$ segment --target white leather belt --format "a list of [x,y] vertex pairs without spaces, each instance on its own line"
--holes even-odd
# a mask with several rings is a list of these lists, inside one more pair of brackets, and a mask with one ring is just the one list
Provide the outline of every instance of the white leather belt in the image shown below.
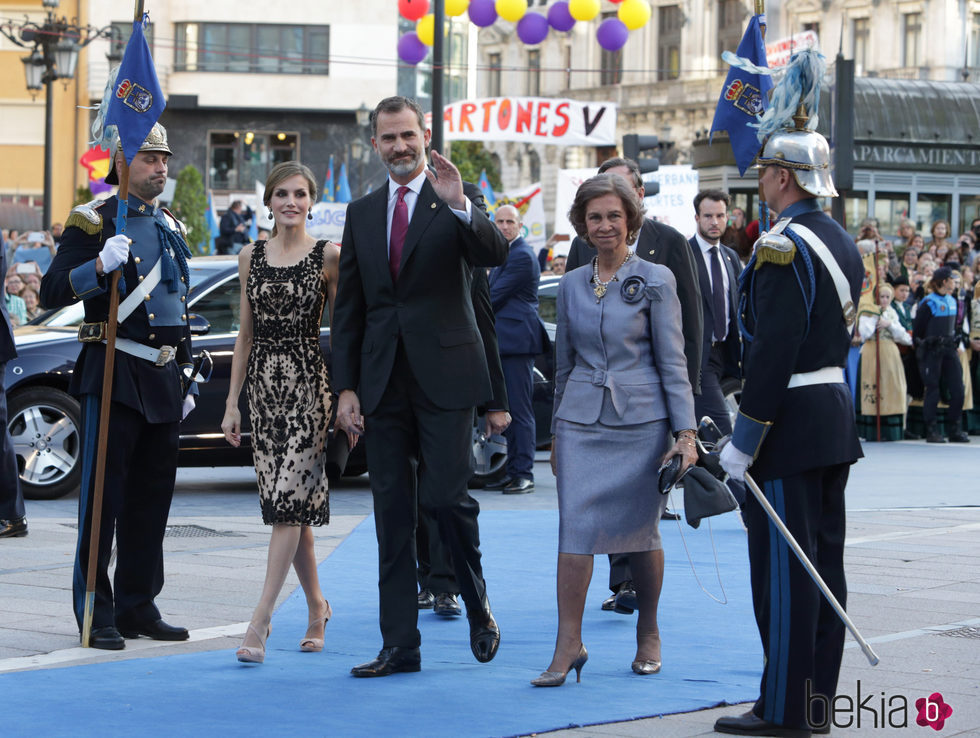
[[810,372],[794,374],[790,377],[788,388],[794,388],[813,385],[826,384],[844,383],[844,375],[843,368],[834,366],[835,367],[826,367]]
[[158,366],[163,366],[175,359],[176,348],[171,346],[165,345],[159,348],[144,345],[132,340],[123,338],[117,338],[115,345],[116,349],[136,357],[152,362]]

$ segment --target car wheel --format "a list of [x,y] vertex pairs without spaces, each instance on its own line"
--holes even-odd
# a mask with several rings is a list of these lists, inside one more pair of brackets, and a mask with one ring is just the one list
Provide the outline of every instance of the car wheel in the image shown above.
[[473,461],[473,474],[469,482],[470,487],[479,488],[502,479],[506,472],[507,452],[506,440],[500,435],[487,436],[484,431],[484,417],[480,416],[473,429],[473,441],[472,445]]
[[29,499],[55,499],[78,489],[81,475],[80,442],[80,405],[75,399],[63,391],[53,388],[35,387],[10,394],[8,405],[8,425],[17,461],[24,496]]

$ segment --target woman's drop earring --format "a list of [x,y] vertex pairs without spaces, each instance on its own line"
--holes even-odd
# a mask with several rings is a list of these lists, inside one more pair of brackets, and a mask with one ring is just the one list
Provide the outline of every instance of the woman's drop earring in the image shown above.
[[308,220],[313,220],[312,209],[311,207],[308,212]]
[[267,219],[271,219],[270,220],[274,219],[274,215],[272,210],[270,207],[268,210],[268,214]]

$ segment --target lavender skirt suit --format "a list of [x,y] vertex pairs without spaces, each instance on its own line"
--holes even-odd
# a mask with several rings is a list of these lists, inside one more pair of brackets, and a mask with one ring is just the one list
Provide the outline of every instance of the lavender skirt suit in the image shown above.
[[672,444],[671,432],[695,427],[693,396],[687,373],[680,308],[671,271],[633,256],[619,271],[601,301],[593,294],[591,263],[566,274],[559,286],[557,301],[556,373],[553,433],[556,437],[560,523],[559,552],[581,554],[643,552],[662,548],[658,524],[668,499],[657,491],[657,474],[663,457]]

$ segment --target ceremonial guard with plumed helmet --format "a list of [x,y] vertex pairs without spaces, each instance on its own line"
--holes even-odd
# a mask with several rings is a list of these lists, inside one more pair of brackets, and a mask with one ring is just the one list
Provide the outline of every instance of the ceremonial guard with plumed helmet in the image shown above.
[[[81,349],[69,390],[81,400],[82,481],[79,508],[79,535],[73,579],[74,610],[81,631],[83,620],[100,402],[105,362],[110,273],[121,266],[120,298],[98,553],[91,647],[121,650],[125,637],[147,636],[160,640],[186,640],[188,631],[165,623],[154,602],[164,583],[162,544],[175,483],[179,423],[193,407],[196,390],[186,378],[192,365],[186,301],[189,287],[188,249],[182,224],[155,201],[164,189],[171,152],[164,127],[155,123],[129,167],[128,222],[125,234],[116,235],[117,197],[77,207],[69,215],[58,252],[41,283],[42,304],[54,308],[83,300],[86,313],[79,334]],[[106,182],[117,184],[117,169],[125,164],[120,145]],[[115,532],[117,561],[112,584],[107,571]]]
[[[842,556],[845,536],[844,493],[850,466],[862,455],[856,431],[854,406],[843,372],[864,271],[858,252],[847,232],[823,212],[817,197],[837,197],[829,169],[829,148],[805,110],[816,110],[824,59],[814,50],[795,54],[784,79],[776,86],[771,107],[761,121],[760,140],[765,141],[756,162],[765,199],[780,220],[755,243],[754,254],[740,277],[739,322],[744,341],[743,367],[745,380],[731,442],[721,450],[721,463],[731,476],[743,479],[746,468],[841,604],[847,599]],[[759,700],[745,715],[719,718],[714,730],[730,734],[803,736],[828,725],[829,716],[818,706],[829,704],[836,692],[845,628],[753,495],[748,495],[742,514],[747,527],[754,609],[765,657]],[[823,695],[829,702],[807,699],[811,695]],[[795,112],[795,127],[787,118]]]

